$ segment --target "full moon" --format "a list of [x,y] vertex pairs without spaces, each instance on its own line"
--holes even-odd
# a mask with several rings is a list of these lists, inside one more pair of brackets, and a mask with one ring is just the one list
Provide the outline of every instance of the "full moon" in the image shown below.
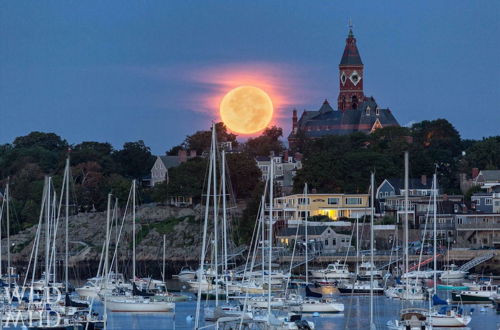
[[273,106],[272,101],[268,94],[261,89],[253,86],[240,86],[229,91],[223,98],[220,104],[220,114],[223,122],[232,131],[243,134],[252,134],[265,129],[272,119],[273,111]]

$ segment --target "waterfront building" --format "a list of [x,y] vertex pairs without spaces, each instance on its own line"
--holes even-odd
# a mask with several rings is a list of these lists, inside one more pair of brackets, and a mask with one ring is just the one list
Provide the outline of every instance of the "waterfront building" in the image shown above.
[[[351,246],[351,236],[345,234],[337,233],[333,227],[328,225],[321,226],[314,226],[308,227],[307,233],[309,250],[312,252],[336,252],[345,250]],[[276,235],[276,240],[279,245],[284,247],[293,248],[295,241],[305,243],[305,226],[302,225],[298,227],[286,227],[281,229]],[[297,253],[301,253],[304,249],[304,245],[297,245],[298,249]]]
[[498,213],[487,214],[473,213],[467,214],[459,214],[455,215],[455,220],[452,228],[456,230],[456,247],[473,248],[500,248],[500,214]]
[[[302,168],[301,156],[298,152],[294,157],[289,156],[286,150],[283,155],[277,156],[273,156],[274,172],[274,182],[281,187],[282,193],[290,193],[293,187],[293,179],[296,175],[296,171]],[[262,174],[261,180],[265,182],[268,178],[270,173],[271,156],[257,156],[255,159],[256,163]]]
[[379,128],[391,126],[400,126],[390,109],[379,107],[373,96],[366,96],[364,92],[364,67],[351,26],[349,31],[344,50],[339,66],[338,76],[340,89],[337,99],[337,110],[333,109],[326,99],[318,111],[304,110],[299,119],[296,108],[292,112],[292,129],[288,139],[289,143],[292,148],[301,135],[307,138],[317,138],[328,135],[343,135],[358,132],[370,133]]
[[[430,203],[431,196],[420,196],[409,196],[408,217],[411,227],[417,229],[425,223],[427,218],[433,215],[433,203]],[[441,194],[436,197],[438,206],[436,211],[439,216],[447,214],[456,214],[461,213],[466,210],[463,197],[462,195],[451,195]],[[396,219],[398,223],[402,223],[404,219],[406,209],[404,203],[405,198],[404,195],[386,196],[381,211],[383,215],[391,216]]]
[[344,219],[360,217],[370,214],[369,194],[329,194],[325,193],[321,194],[314,193],[307,194],[307,198],[304,194],[297,194],[275,198],[273,206],[273,215],[275,219],[283,221],[289,225],[296,225],[301,223],[305,218],[307,212],[309,221],[313,222],[319,219],[329,221],[336,221]]

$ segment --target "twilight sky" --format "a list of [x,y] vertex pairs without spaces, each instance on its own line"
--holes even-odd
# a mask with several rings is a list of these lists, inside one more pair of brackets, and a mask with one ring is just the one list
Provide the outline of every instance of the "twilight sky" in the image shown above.
[[209,127],[211,119],[218,119],[218,104],[223,94],[233,87],[245,84],[253,84],[267,91],[277,107],[275,123],[283,127],[287,136],[291,125],[292,108],[317,110],[326,97],[335,104],[338,92],[338,67],[348,30],[348,18],[352,19],[359,49],[365,66],[364,85],[366,95],[373,95],[381,107],[390,107],[401,125],[426,119],[447,118],[466,139],[500,134],[499,96],[500,88],[500,1],[493,1],[352,1],[233,1],[217,0],[191,1],[187,0],[151,1],[86,1],[1,1],[0,6],[0,143],[11,142],[15,137],[36,130],[57,133],[72,143],[84,141],[108,141],[118,148],[126,141],[143,139],[158,155],[181,142],[187,134]]

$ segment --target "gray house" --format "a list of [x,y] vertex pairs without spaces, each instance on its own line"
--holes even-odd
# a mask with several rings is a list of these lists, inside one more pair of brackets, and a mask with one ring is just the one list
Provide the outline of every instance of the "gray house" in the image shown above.
[[[308,226],[308,245],[310,251],[316,251],[333,252],[346,250],[351,244],[351,240],[350,235],[336,233],[332,226]],[[276,236],[278,243],[282,246],[292,248],[297,237],[297,242],[305,243],[305,226],[299,226],[297,235],[297,227],[293,227],[283,228]],[[297,248],[303,249],[304,244],[302,244]]]
[[494,187],[500,186],[500,170],[481,170],[477,176],[474,180],[474,184],[477,185],[481,186],[481,188],[485,189],[489,192],[490,192],[496,188]]
[[473,208],[476,212],[485,213],[492,213],[493,211],[493,194],[491,193],[476,193],[471,196],[472,209]]
[[[404,184],[404,179],[396,178],[390,178],[384,180],[377,189],[376,194],[376,199],[384,199],[385,197],[402,195],[405,193]],[[427,196],[431,195],[432,191],[432,179],[428,179],[426,175],[422,175],[420,179],[414,179],[416,178],[409,179],[409,189],[408,196]]]
[[157,158],[151,169],[151,179],[150,183],[152,187],[157,184],[165,181],[169,182],[168,174],[168,170],[181,164],[182,163],[187,161],[188,159],[196,157],[196,151],[191,151],[188,156],[187,151],[183,150],[179,150],[178,155],[174,156],[167,155],[163,156],[157,156]]

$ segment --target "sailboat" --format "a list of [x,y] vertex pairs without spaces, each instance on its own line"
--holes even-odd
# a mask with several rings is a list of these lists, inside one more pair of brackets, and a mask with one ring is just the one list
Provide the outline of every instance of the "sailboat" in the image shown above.
[[[400,318],[396,320],[387,321],[387,328],[395,330],[428,330],[432,329],[432,326],[427,318],[428,310],[420,308],[403,308],[400,312]],[[405,168],[404,185],[405,189],[404,198],[404,231],[405,253],[405,273],[408,273],[409,267],[409,256],[408,252],[409,232],[409,221],[408,217],[409,209],[408,207],[409,203],[408,197],[409,193],[409,154],[407,150],[404,154],[404,164]],[[410,282],[406,281],[405,285],[400,287],[401,291],[398,295],[398,298],[405,300],[414,300],[410,298],[419,298],[423,295],[419,287],[415,285],[410,288]]]
[[[169,312],[175,309],[175,305],[173,302],[163,301],[156,301],[150,298],[151,296],[142,294],[138,295],[138,291],[133,291],[131,296],[117,295],[102,295],[106,308],[111,311],[116,312]],[[136,272],[136,244],[135,233],[136,211],[136,181],[133,180],[131,189],[132,201],[132,220],[133,238],[132,251],[133,259],[132,272],[133,270],[132,283],[133,289],[135,288]],[[108,196],[108,214],[106,228],[106,243],[105,266],[104,270],[106,274],[109,272],[108,255],[107,251],[109,243],[109,213],[110,199]]]
[[448,306],[448,303],[437,296],[437,252],[437,198],[437,176],[434,172],[433,183],[433,228],[434,272],[433,289],[434,295],[432,301],[435,306],[444,305],[443,307],[438,310],[435,308],[431,310],[428,314],[430,324],[435,327],[465,327],[471,322],[471,316],[464,313],[463,307],[459,306],[451,307],[453,306]]

